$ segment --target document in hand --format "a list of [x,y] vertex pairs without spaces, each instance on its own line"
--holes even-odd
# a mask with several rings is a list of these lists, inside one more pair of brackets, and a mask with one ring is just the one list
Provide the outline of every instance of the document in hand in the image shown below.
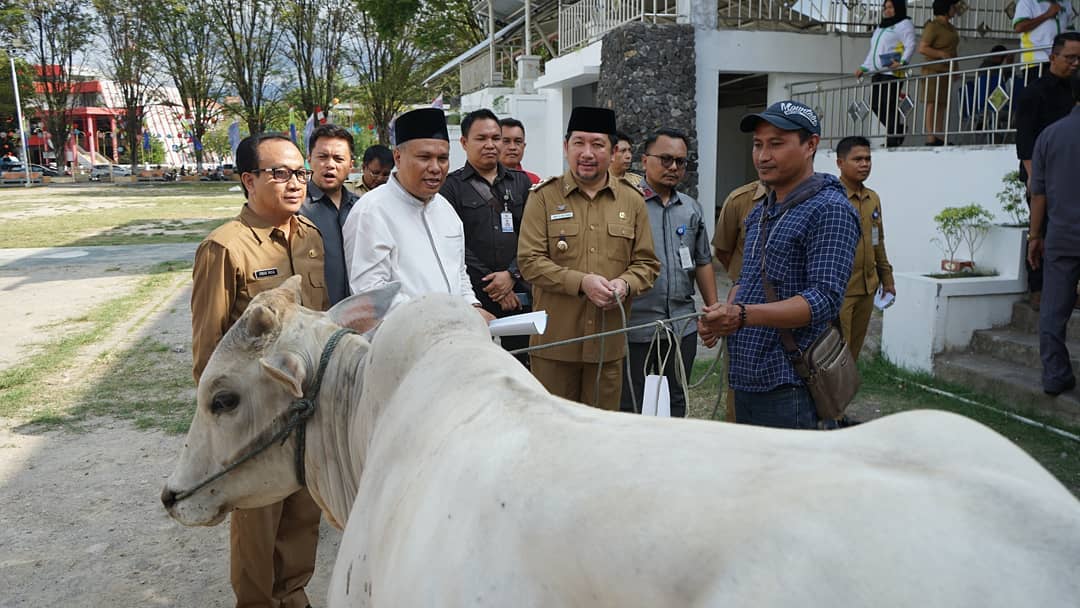
[[492,336],[537,335],[541,335],[546,331],[547,317],[546,311],[537,311],[529,313],[514,315],[493,320],[488,324]]
[[883,311],[895,302],[895,297],[892,293],[884,292],[880,286],[874,296],[874,306],[879,310]]

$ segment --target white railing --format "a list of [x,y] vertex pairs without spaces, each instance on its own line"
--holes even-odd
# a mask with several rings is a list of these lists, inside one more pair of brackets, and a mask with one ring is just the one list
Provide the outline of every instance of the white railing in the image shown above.
[[[882,0],[720,0],[718,26],[724,28],[784,29],[855,33],[869,33],[881,20]],[[950,21],[961,32],[983,36],[992,34],[1015,37],[1012,21],[1014,3],[1008,3],[1003,0],[967,0],[960,3],[959,14]],[[933,17],[932,0],[911,0],[908,4],[908,14],[917,29]],[[1077,0],[1061,0],[1077,7]]]
[[508,47],[497,45],[495,48],[496,58],[494,71],[492,71],[489,56],[489,51],[485,50],[473,58],[460,64],[459,68],[460,88],[462,95],[489,87],[512,86],[514,79],[514,59],[512,50]]
[[[1014,142],[1017,99],[1023,89],[1042,74],[1042,64],[1024,64],[1013,61],[1016,51],[1004,51],[912,65],[906,69],[906,76],[897,80],[881,80],[870,75],[860,78],[842,76],[789,84],[790,97],[815,109],[821,118],[823,145],[829,145],[844,137],[856,135],[893,145],[924,145],[932,136],[948,145],[970,145]],[[943,73],[926,73],[924,68],[948,70]]]
[[579,0],[578,2],[561,6],[559,12],[558,29],[559,53],[563,54],[584,46],[598,39],[608,32],[624,24],[634,21],[665,22],[674,22],[678,16],[676,0]]

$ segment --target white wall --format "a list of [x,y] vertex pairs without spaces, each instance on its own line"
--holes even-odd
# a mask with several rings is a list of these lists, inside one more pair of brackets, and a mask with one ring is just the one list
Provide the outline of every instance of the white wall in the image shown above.
[[[564,118],[562,114],[563,98],[562,91],[558,89],[542,89],[536,94],[519,94],[508,88],[490,88],[463,95],[461,103],[461,114],[483,108],[491,109],[501,118],[512,117],[521,121],[525,126],[527,144],[522,163],[523,167],[543,177],[563,173],[561,128],[557,128],[552,125],[565,125],[568,115]],[[459,129],[451,134],[451,169],[464,165],[465,156],[458,139],[461,133]]]
[[[994,213],[998,222],[1012,222],[995,197],[1003,186],[1001,179],[1008,172],[1018,168],[1013,145],[1002,146],[873,149],[873,170],[866,185],[879,193],[882,202],[887,251],[895,272],[938,272],[943,254],[930,240],[937,235],[933,217],[944,207],[978,203]],[[832,150],[819,150],[815,165],[817,171],[838,174]]]

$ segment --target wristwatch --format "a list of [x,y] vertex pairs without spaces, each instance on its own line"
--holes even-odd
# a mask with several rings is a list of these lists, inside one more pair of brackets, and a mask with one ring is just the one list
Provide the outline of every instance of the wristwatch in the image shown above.
[[1039,240],[1043,240],[1043,236],[1041,235],[1029,232],[1027,236],[1027,241]]

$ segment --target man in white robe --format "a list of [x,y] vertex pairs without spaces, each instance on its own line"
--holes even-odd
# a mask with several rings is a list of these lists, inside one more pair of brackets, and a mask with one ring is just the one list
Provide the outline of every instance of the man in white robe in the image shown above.
[[439,193],[449,170],[449,139],[443,110],[426,108],[403,113],[395,122],[396,146],[394,150],[395,169],[387,183],[365,195],[363,205],[355,207],[342,229],[349,282],[353,294],[365,292],[395,281],[402,285],[391,307],[426,293],[447,293],[461,296],[489,321],[494,318],[481,308],[466,270],[463,226],[452,206]]

